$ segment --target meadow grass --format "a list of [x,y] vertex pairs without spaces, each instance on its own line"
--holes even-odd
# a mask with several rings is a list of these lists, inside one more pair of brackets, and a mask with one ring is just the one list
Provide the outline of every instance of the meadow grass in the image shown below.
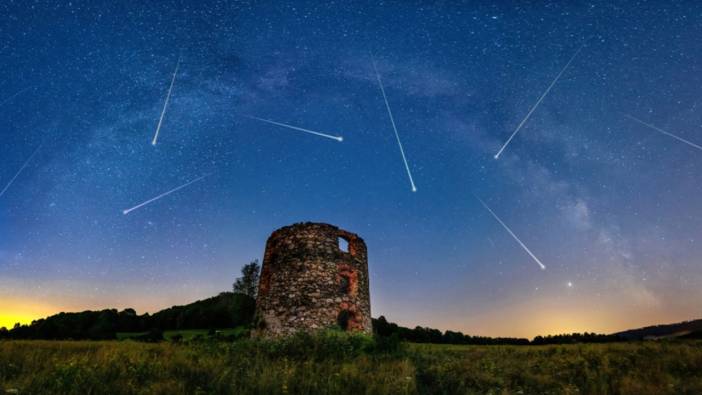
[[10,390],[23,394],[385,394],[635,394],[702,394],[702,343],[692,341],[543,346],[463,346],[412,344],[401,347],[387,347],[366,337],[326,334],[317,336],[303,335],[280,341],[246,340],[234,342],[139,343],[132,341],[0,341],[0,392]]
[[[210,330],[206,329],[187,329],[185,330],[172,330],[164,331],[163,334],[164,339],[170,340],[175,336],[181,336],[183,340],[191,340],[198,336],[204,337],[209,335]],[[233,328],[217,329],[216,333],[223,336],[230,336],[232,335],[237,336],[248,330],[242,326],[241,327]],[[116,336],[118,340],[124,340],[141,336],[148,334],[148,332],[117,332]]]

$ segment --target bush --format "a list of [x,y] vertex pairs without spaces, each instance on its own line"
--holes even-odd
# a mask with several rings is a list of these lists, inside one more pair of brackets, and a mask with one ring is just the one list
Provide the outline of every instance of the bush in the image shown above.
[[318,361],[333,359],[339,360],[356,357],[365,352],[374,350],[375,346],[373,338],[367,335],[328,330],[314,333],[299,332],[291,336],[277,339],[247,339],[234,344],[236,348],[240,348],[242,352],[253,352],[262,354],[269,358],[284,358],[296,360],[312,359]]
[[158,342],[164,340],[163,331],[157,328],[152,328],[146,333],[142,335],[131,338],[138,341],[147,342]]
[[374,350],[376,353],[397,354],[402,353],[405,349],[405,343],[401,342],[399,337],[397,334],[393,334],[390,336],[385,337],[381,336],[374,336]]
[[183,338],[183,335],[179,334],[175,334],[170,337],[170,341],[174,343],[178,343],[182,342]]

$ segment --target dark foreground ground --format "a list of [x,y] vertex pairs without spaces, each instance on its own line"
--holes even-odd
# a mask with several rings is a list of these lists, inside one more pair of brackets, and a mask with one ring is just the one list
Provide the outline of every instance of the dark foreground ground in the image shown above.
[[332,335],[314,337],[304,336],[280,342],[246,340],[237,342],[141,343],[130,341],[79,342],[63,341],[0,341],[0,393],[41,394],[386,394],[702,394],[702,342],[654,342],[552,346],[484,346],[402,345],[392,342],[378,343],[369,338]]

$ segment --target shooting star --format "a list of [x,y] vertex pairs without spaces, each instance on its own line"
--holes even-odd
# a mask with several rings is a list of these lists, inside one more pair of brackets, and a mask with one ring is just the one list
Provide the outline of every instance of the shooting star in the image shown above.
[[413,192],[417,191],[404,151],[396,126],[389,104],[387,98],[381,78],[376,66],[375,59],[371,57],[372,61],[373,68],[375,72],[377,79],[385,104],[395,135],[406,170],[411,186]]
[[623,114],[624,116],[641,124],[659,132],[663,134],[673,138],[695,148],[702,151],[702,146],[698,145],[683,138],[675,135],[659,128],[651,124],[645,122],[639,119],[628,114]]
[[319,136],[335,140],[343,143],[343,137],[339,136],[336,136],[303,128],[290,125],[282,123],[267,119],[246,115],[241,115],[247,118],[252,119],[287,128]]
[[138,205],[128,209],[122,211],[123,215],[126,215],[133,211],[149,204],[166,196],[171,194],[192,184],[203,179],[209,175],[204,175],[184,184],[166,192],[161,194]]
[[478,197],[479,196],[474,195],[477,200],[488,210],[491,214],[504,228],[519,244],[533,259],[539,266],[542,271],[546,269],[545,265],[532,253],[528,248],[511,230],[491,209],[483,200]]
[[532,107],[525,117],[520,123],[508,139],[494,156],[494,159],[499,159],[499,157],[529,118],[536,109],[547,95],[569,66],[583,48],[585,44],[583,44],[575,53],[566,64],[563,68],[554,79],[548,87],[537,101]]
[[24,163],[14,176],[4,188],[0,192],[0,196],[1,198],[4,194],[10,187],[13,183],[27,166],[40,149],[41,145],[30,155],[30,156]]
[[32,85],[21,90],[10,96],[1,102],[0,103],[0,107],[1,107],[12,100],[16,97],[28,90],[32,88]]
[[154,137],[151,144],[154,146],[156,145],[160,130],[170,99],[172,90],[181,61],[181,57],[179,57],[170,84],[164,104],[156,130]]

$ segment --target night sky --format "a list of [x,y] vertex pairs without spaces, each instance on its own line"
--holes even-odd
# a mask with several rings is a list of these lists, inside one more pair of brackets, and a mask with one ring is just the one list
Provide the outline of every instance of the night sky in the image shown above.
[[[154,2],[6,1],[0,4],[0,253],[0,327],[64,311],[134,307],[140,314],[226,292],[245,263],[262,256],[267,236],[278,227],[301,221],[325,221],[359,234],[368,244],[372,313],[407,326],[421,325],[491,336],[522,336],[577,331],[605,332],[702,317],[702,261],[702,3],[657,1],[621,4],[558,2],[529,6],[520,3],[340,2]],[[373,67],[374,58],[417,191],[413,191]],[[344,138],[342,142],[249,118],[254,116]],[[547,268],[541,267],[477,199],[481,199]],[[177,63],[178,69],[156,143],[151,145]],[[495,155],[545,92],[546,94],[497,160]],[[198,181],[124,215],[124,211],[193,180]]]

